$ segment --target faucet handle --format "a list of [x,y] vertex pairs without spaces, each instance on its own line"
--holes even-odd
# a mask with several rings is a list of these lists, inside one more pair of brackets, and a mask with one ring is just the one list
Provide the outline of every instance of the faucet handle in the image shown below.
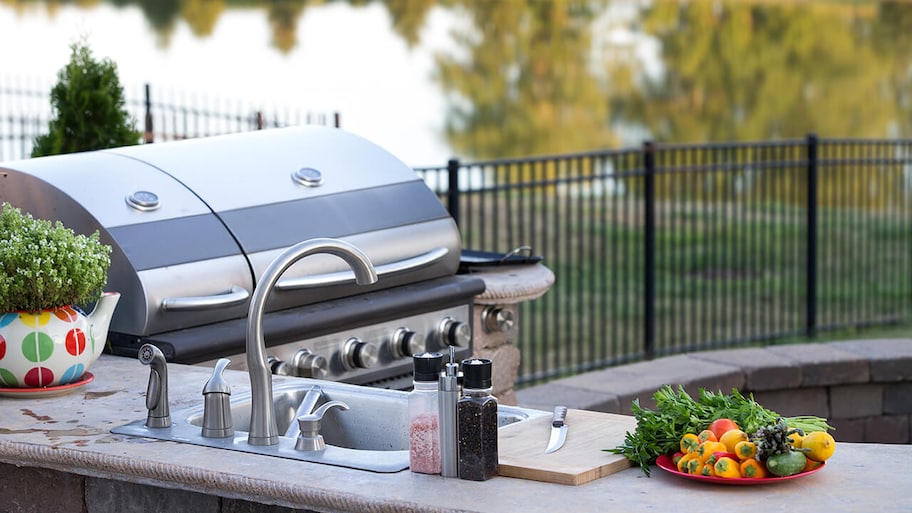
[[299,416],[297,419],[300,431],[296,442],[295,449],[301,451],[321,451],[325,449],[326,445],[324,440],[320,432],[320,426],[323,415],[332,407],[338,407],[344,410],[350,410],[349,406],[345,403],[341,401],[329,401],[310,414]]
[[222,358],[217,361],[212,375],[203,388],[203,394],[218,393],[231,394],[229,385],[225,382],[223,374],[225,369],[232,363],[228,358]]
[[203,388],[204,406],[203,424],[201,430],[201,436],[209,438],[227,438],[234,435],[231,408],[229,398],[231,393],[230,388],[224,380],[223,374],[225,369],[231,364],[230,360],[223,358],[217,361],[213,374]]

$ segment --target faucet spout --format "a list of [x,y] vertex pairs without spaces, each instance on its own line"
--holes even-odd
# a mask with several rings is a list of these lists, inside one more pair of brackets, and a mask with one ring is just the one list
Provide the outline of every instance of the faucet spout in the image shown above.
[[301,259],[312,254],[323,253],[338,256],[346,262],[355,274],[356,284],[366,285],[377,282],[376,270],[365,253],[350,243],[335,239],[317,238],[301,242],[285,250],[267,268],[254,292],[248,311],[246,342],[246,356],[251,385],[251,414],[248,441],[249,445],[262,446],[277,444],[279,438],[272,392],[272,377],[267,361],[262,324],[266,301],[281,275],[292,265]]

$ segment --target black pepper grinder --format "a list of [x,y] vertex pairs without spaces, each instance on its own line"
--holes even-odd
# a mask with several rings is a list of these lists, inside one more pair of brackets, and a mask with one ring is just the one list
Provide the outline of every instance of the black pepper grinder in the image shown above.
[[459,478],[469,480],[484,481],[498,474],[497,420],[498,402],[492,394],[492,362],[488,359],[473,358],[462,361],[463,379],[463,396],[457,403],[458,469]]

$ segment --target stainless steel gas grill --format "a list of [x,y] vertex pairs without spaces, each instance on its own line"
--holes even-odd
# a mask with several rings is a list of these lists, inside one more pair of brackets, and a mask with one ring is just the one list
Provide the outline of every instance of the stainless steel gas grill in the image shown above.
[[311,255],[291,267],[277,283],[266,309],[264,330],[274,372],[399,388],[409,386],[412,353],[458,345],[460,357],[471,353],[471,298],[485,290],[483,280],[457,274],[461,250],[458,229],[434,193],[403,163],[383,149],[351,133],[323,127],[297,127],[33,159],[0,164],[0,199],[42,218],[60,220],[81,234],[100,230],[103,241],[113,247],[108,289],[123,293],[109,331],[110,353],[134,357],[142,344],[150,342],[161,348],[169,361],[193,364],[228,356],[236,368],[243,368],[247,308],[256,283],[276,256],[299,241],[323,237],[343,239],[365,252],[377,269],[378,283],[359,287],[346,264],[332,255]]

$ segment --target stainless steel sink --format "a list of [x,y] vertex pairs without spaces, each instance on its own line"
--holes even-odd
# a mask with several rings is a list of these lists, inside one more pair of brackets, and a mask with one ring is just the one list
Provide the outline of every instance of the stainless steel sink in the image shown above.
[[[111,430],[115,433],[191,444],[233,451],[238,451],[381,472],[397,472],[409,468],[407,392],[383,389],[327,381],[299,378],[289,378],[273,385],[273,396],[279,432],[284,434],[275,446],[254,446],[247,443],[247,430],[250,423],[251,395],[247,393],[232,395],[231,410],[235,436],[227,438],[208,438],[201,435],[203,420],[202,396],[198,406],[171,412],[172,426],[167,428],[147,428],[143,419]],[[315,385],[323,391],[316,407],[329,401],[342,401],[351,408],[346,411],[336,408],[328,410],[321,421],[321,432],[327,446],[324,451],[300,451],[295,449],[298,409],[307,394]],[[498,418],[500,427],[549,414],[543,411],[499,405]]]

